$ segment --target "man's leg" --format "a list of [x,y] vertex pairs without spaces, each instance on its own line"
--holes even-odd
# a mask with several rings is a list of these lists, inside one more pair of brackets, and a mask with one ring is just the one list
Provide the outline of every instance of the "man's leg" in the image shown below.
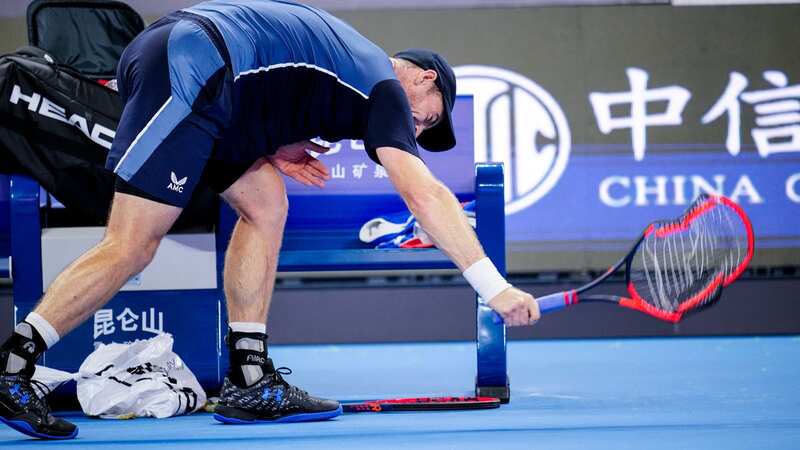
[[34,311],[52,325],[61,337],[82,323],[113,296],[134,275],[142,271],[151,261],[161,240],[181,213],[181,208],[118,192],[114,198],[107,228],[103,240],[71,264],[55,279]]
[[118,175],[118,183],[106,234],[102,242],[70,265],[52,284],[40,304],[17,328],[14,334],[0,349],[0,420],[23,432],[39,437],[72,438],[78,432],[74,425],[50,415],[46,403],[34,394],[30,379],[38,356],[100,307],[133,275],[144,268],[151,260],[161,239],[178,217],[200,179],[222,125],[227,121],[230,106],[224,94],[230,87],[225,76],[228,70],[215,40],[208,38],[206,29],[193,22],[171,17],[158,21],[137,36],[126,49],[119,62],[118,78],[121,97],[125,104],[106,163],[106,168]]
[[267,348],[266,321],[276,274],[278,257],[288,206],[283,180],[275,168],[264,159],[260,159],[229,188],[221,195],[240,215],[234,230],[225,259],[224,282],[230,328],[228,339],[230,358],[230,368],[222,389],[220,405],[216,409],[215,419],[227,423],[240,423],[321,420],[337,416],[342,413],[338,402],[316,398],[284,381],[268,356]]
[[229,188],[222,193],[222,197],[235,209],[239,216],[230,241],[225,259],[224,282],[229,322],[245,322],[266,323],[270,303],[276,275],[277,263],[288,208],[288,204],[284,183],[275,168],[264,159],[260,159]]
[[73,438],[77,433],[77,428],[65,420],[51,416],[44,400],[39,398],[32,388],[30,379],[33,374],[35,362],[44,351],[81,323],[109,300],[131,276],[142,270],[152,259],[161,239],[177,218],[182,209],[119,192],[115,194],[106,234],[102,241],[67,267],[50,286],[40,303],[30,315],[15,328],[15,332],[0,348],[0,421],[23,433],[42,438]]

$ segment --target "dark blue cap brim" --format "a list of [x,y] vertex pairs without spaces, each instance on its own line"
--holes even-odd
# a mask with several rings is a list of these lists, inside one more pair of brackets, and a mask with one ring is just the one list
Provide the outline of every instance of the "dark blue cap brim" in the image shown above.
[[456,141],[452,124],[452,118],[450,110],[445,103],[443,110],[443,115],[439,123],[435,126],[421,133],[417,140],[420,145],[427,150],[436,152],[450,150],[456,145]]

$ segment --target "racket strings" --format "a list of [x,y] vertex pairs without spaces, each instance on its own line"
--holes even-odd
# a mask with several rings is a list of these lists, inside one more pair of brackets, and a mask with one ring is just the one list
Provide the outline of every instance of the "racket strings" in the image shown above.
[[681,312],[706,305],[718,297],[720,289],[742,264],[747,253],[747,231],[743,222],[733,209],[711,197],[703,196],[694,203],[681,218],[675,221],[657,223],[645,237],[631,263],[630,274],[631,287],[638,298],[661,311],[672,312]]

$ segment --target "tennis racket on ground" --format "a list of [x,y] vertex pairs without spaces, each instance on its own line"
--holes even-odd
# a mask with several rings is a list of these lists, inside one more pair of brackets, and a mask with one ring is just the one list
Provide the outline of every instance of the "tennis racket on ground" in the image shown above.
[[[754,238],[751,222],[741,207],[726,197],[714,195],[702,195],[676,220],[654,222],[647,227],[627,255],[601,276],[578,289],[560,292],[537,298],[541,313],[546,314],[580,303],[593,302],[605,302],[640,311],[662,320],[677,323],[688,313],[696,312],[713,304],[719,299],[723,288],[729,285],[743,273],[753,256]],[[628,296],[606,295],[583,295],[598,286],[624,266]],[[496,313],[495,321],[503,320]]]
[[418,398],[406,398],[373,400],[356,403],[342,403],[343,411],[349,413],[368,413],[387,412],[410,411],[434,411],[457,410],[487,409],[498,408],[500,405],[500,399],[492,397],[420,397]]

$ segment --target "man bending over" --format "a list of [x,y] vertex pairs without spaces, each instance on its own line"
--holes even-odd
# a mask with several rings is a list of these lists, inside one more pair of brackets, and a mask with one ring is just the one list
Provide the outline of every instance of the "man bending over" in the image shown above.
[[119,92],[126,103],[106,166],[117,174],[115,194],[105,235],[102,241],[67,267],[48,289],[41,301],[0,348],[0,420],[20,431],[41,438],[72,438],[78,433],[75,425],[51,415],[45,402],[34,395],[30,379],[39,356],[105,304],[131,277],[145,268],[201,179],[219,193],[240,215],[226,253],[223,277],[229,323],[230,366],[214,418],[228,423],[322,420],[342,414],[338,402],[314,397],[286,382],[267,355],[266,323],[288,204],[281,172],[305,184],[322,186],[329,175],[324,165],[306,153],[306,148],[325,151],[307,141],[318,136],[325,140],[363,139],[368,157],[385,168],[395,188],[439,248],[455,263],[478,293],[510,325],[530,325],[540,317],[534,297],[510,286],[484,254],[454,195],[430,173],[418,155],[417,143],[431,151],[446,151],[455,145],[451,116],[456,90],[454,73],[442,57],[428,50],[412,49],[391,57],[342,21],[318,9],[286,1],[213,0],[168,15],[148,27],[126,48],[118,67]]

